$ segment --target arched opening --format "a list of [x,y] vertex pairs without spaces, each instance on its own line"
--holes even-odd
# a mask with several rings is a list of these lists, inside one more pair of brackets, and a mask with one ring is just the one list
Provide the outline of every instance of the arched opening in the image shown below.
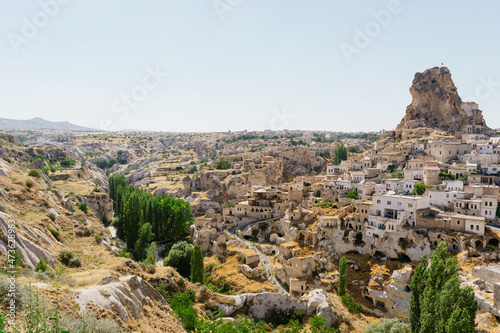
[[488,241],[488,245],[494,247],[498,248],[500,243],[500,241],[497,239],[493,238]]
[[359,231],[356,235],[355,240],[355,244],[358,245],[364,245],[363,238],[363,234],[360,232]]
[[398,257],[400,262],[402,262],[406,263],[411,262],[411,261],[410,257],[403,253],[398,253]]
[[360,253],[356,250],[349,250],[351,251],[347,251],[346,254],[353,254],[360,255]]
[[299,233],[298,241],[300,242],[304,242],[305,238],[304,233]]
[[383,252],[379,251],[375,251],[374,256],[379,257],[385,257],[385,254]]
[[483,245],[482,241],[478,240],[475,243],[475,249],[479,251],[482,251],[483,249]]

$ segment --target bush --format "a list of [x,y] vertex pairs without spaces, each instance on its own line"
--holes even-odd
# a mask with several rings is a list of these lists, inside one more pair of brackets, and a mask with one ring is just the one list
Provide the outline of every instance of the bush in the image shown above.
[[34,184],[32,180],[28,179],[28,181],[27,179],[25,183],[26,187],[28,187],[30,190],[34,185]]
[[76,257],[72,251],[64,250],[63,250],[59,252],[58,260],[59,259],[63,265],[70,267],[81,267],[82,264],[81,259],[82,258]]
[[173,245],[168,255],[164,260],[164,265],[174,267],[179,273],[181,275],[186,278],[190,278],[190,266],[191,256],[193,248],[191,244],[190,244],[185,241],[180,241]]
[[231,163],[223,158],[220,158],[216,163],[215,168],[219,170],[223,170],[230,169],[231,167]]
[[194,331],[197,325],[198,320],[196,312],[193,306],[196,299],[196,293],[192,290],[188,290],[183,293],[174,293],[168,300],[169,305],[176,314],[181,320],[185,329],[189,332]]
[[96,234],[95,236],[95,240],[97,244],[101,244],[102,240],[103,240],[103,236],[100,234]]
[[191,166],[187,169],[187,173],[189,174],[193,174],[197,171],[198,171],[197,167],[194,165],[192,166]]
[[35,269],[36,272],[46,272],[48,270],[48,266],[47,263],[43,257],[42,256],[39,261],[36,268]]
[[125,332],[116,321],[106,318],[98,319],[94,313],[90,312],[83,312],[80,318],[75,318],[63,315],[60,320],[60,328],[69,332],[74,333],[85,333],[89,332],[98,333],[121,333]]
[[53,223],[56,219],[56,215],[53,213],[51,212],[47,214],[47,216]]
[[61,161],[60,160],[60,165],[64,167],[70,167],[76,165],[76,161],[71,159],[67,157],[66,158]]
[[323,208],[327,208],[332,207],[334,203],[329,201],[325,201],[327,202],[321,202],[314,205],[316,207]]
[[88,210],[88,206],[86,202],[81,202],[80,204],[79,202],[78,208],[83,212],[86,214],[87,214]]
[[334,328],[326,326],[326,319],[323,317],[319,317],[316,315],[309,319],[310,331],[312,333],[324,333],[322,332],[330,333],[334,333],[339,331]]
[[341,298],[342,304],[346,307],[349,312],[354,313],[362,313],[364,312],[364,308],[352,297],[349,295],[342,295]]
[[271,320],[270,321],[272,325],[276,327],[280,325],[286,325],[290,323],[292,321],[302,322],[304,315],[305,315],[303,311],[294,309],[283,311],[277,309],[273,309],[271,316]]
[[401,322],[398,318],[390,318],[392,319],[385,318],[381,318],[379,322],[375,322],[370,325],[363,333],[411,333],[410,326]]
[[9,157],[5,156],[3,156],[2,159],[9,163],[12,163],[12,161]]
[[354,200],[358,200],[359,198],[358,192],[357,192],[354,188],[350,190],[347,194],[347,198],[354,199]]
[[28,174],[28,175],[32,177],[39,178],[41,177],[41,171],[36,169],[31,169]]
[[[28,303],[30,299],[31,293],[30,289],[21,284],[16,281],[15,284],[15,288],[16,292],[12,295],[16,301],[16,308],[20,308]],[[11,299],[8,297],[9,291],[11,288],[11,282],[3,273],[0,277],[0,293],[1,297],[5,297],[8,302]]]
[[393,174],[392,172],[391,178],[400,178],[400,179],[404,178],[404,174],[401,172],[394,172]]
[[49,226],[48,228],[49,232],[53,235],[56,240],[61,241],[60,236],[60,232],[58,230],[54,229]]
[[68,266],[69,267],[77,268],[82,266],[82,262],[80,257],[75,257],[71,259]]

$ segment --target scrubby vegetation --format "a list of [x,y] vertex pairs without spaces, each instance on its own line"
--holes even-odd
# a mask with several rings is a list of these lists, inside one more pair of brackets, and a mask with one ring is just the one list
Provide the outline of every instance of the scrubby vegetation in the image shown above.
[[409,325],[402,323],[399,319],[395,318],[381,318],[379,322],[372,323],[363,333],[410,333],[411,331]]
[[76,257],[72,251],[65,250],[63,250],[59,252],[58,258],[61,263],[66,266],[71,267],[81,267],[82,264],[81,259],[82,258]]
[[327,202],[322,202],[315,204],[315,207],[323,208],[327,208],[332,207],[334,203],[329,201],[325,201]]

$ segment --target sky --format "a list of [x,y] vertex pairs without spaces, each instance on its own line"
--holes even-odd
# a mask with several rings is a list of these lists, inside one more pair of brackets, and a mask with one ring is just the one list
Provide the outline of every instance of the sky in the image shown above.
[[18,119],[42,118],[53,121],[68,121],[82,126],[107,130],[134,129],[140,130],[197,132],[280,129],[320,130],[352,132],[392,129],[400,122],[411,99],[409,91],[415,73],[443,64],[449,68],[462,100],[476,100],[490,128],[500,128],[500,36],[500,1],[361,0],[353,1],[316,0],[141,0],[0,0],[0,117]]

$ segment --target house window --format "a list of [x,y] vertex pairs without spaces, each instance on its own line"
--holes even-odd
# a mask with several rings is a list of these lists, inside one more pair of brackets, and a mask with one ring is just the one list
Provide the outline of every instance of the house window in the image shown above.
[[479,225],[477,225],[476,228],[476,230],[479,230]]
[[459,219],[457,222],[458,226],[460,223]]
[[471,230],[474,230],[474,226],[472,224],[471,226]]
[[387,205],[391,205],[391,201],[387,201]]

